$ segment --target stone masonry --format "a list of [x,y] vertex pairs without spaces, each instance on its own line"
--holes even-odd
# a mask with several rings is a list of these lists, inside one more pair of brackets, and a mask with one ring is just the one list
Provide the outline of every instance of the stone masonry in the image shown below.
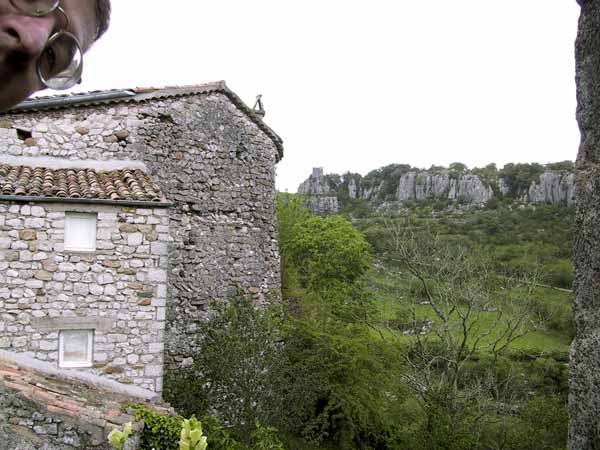
[[[23,352],[41,361],[58,362],[58,331],[72,329],[94,329],[93,366],[89,371],[120,381],[160,392],[162,388],[164,333],[166,310],[166,286],[168,259],[169,223],[168,210],[164,208],[146,209],[141,208],[53,203],[31,203],[0,202],[0,349]],[[74,252],[64,250],[65,211],[97,213],[97,233],[96,250],[92,252]]]
[[[123,372],[106,374],[112,378],[140,383],[144,387],[159,373],[161,347],[142,340],[161,337],[161,319],[165,313],[165,365],[174,369],[187,366],[198,344],[197,323],[207,317],[210,301],[225,299],[240,292],[254,296],[256,301],[262,302],[277,298],[280,285],[275,209],[275,164],[282,156],[282,140],[223,83],[219,82],[201,86],[104,92],[62,97],[35,99],[0,117],[0,163],[11,164],[12,159],[50,160],[79,166],[122,161],[138,164],[154,179],[171,206],[168,210],[149,210],[127,209],[112,212],[105,228],[112,230],[102,238],[120,252],[114,259],[122,264],[118,267],[108,267],[112,280],[105,285],[94,281],[94,269],[102,258],[112,262],[107,248],[88,261],[77,255],[54,254],[63,268],[51,273],[52,280],[37,280],[45,283],[43,288],[23,288],[23,296],[41,297],[39,289],[47,289],[46,282],[70,305],[75,295],[81,303],[101,294],[98,286],[112,286],[131,308],[116,315],[117,332],[107,331],[97,372],[114,366]],[[31,324],[20,324],[17,313],[10,318],[32,335],[20,338],[28,342],[40,342],[38,348],[29,350],[43,358],[53,359],[52,333],[34,337]],[[7,251],[30,251],[32,261],[10,261],[19,264],[18,269],[7,267],[7,271],[44,271],[36,251],[10,247]],[[13,206],[11,223],[27,229],[25,216]],[[46,215],[44,225],[50,230],[59,217],[49,219]],[[39,205],[47,214],[60,214],[58,209]],[[59,292],[56,282],[73,290],[69,293]],[[149,337],[141,330],[147,319]],[[150,320],[151,308],[156,308],[156,316]]]

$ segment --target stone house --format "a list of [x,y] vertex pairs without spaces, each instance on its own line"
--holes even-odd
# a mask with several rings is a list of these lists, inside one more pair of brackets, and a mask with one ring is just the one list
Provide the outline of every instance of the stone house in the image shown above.
[[275,212],[275,165],[283,154],[282,140],[263,122],[261,115],[246,106],[223,82],[196,86],[153,89],[115,90],[28,100],[0,118],[0,350],[18,353],[65,368],[73,368],[161,393],[164,371],[187,366],[198,343],[197,323],[207,315],[210,302],[244,292],[263,302],[277,295],[280,284]]

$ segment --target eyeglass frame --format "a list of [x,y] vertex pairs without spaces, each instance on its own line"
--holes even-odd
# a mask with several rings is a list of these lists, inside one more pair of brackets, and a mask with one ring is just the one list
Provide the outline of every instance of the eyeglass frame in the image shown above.
[[[62,7],[59,0],[47,11],[38,14],[27,11],[15,4],[13,0],[9,2],[20,12],[31,17],[44,17],[57,11],[63,15],[66,21],[66,26],[62,29],[51,34],[44,46],[36,62],[36,73],[40,82],[46,87],[53,90],[66,90],[81,82],[81,75],[83,71],[83,50],[79,41],[75,35],[66,30],[70,25],[70,19],[67,13]],[[75,43],[76,49],[81,56],[81,60],[77,70],[65,85],[64,87],[54,87],[48,84],[54,77],[47,79],[42,75],[41,60],[41,55],[49,48],[52,43],[63,36],[67,36]],[[74,60],[73,56],[70,63]]]

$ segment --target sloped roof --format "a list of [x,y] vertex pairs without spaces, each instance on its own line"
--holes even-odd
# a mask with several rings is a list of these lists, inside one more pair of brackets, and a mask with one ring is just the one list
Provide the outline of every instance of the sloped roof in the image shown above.
[[40,199],[105,200],[113,202],[151,202],[157,204],[168,204],[158,185],[154,183],[151,177],[138,169],[124,169],[105,171],[97,171],[91,168],[83,169],[70,168],[66,169],[59,169],[39,167],[17,166],[0,163],[0,196],[9,196],[26,197],[32,200]]
[[137,103],[159,99],[179,97],[202,94],[221,93],[228,97],[231,102],[251,120],[271,139],[277,148],[280,160],[283,156],[283,140],[268,126],[264,122],[260,116],[249,107],[231,90],[227,87],[224,81],[188,86],[177,86],[154,88],[117,89],[46,97],[38,97],[29,99],[12,108],[8,113],[28,111],[52,110],[82,106],[93,106],[106,104],[129,103]]

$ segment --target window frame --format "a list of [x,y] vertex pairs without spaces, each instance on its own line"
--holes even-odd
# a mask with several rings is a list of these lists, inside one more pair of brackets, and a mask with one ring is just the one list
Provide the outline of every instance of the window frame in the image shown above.
[[[94,333],[94,329],[61,329],[59,332],[59,349],[58,364],[59,368],[87,368],[92,367],[93,361],[93,353]],[[87,346],[86,359],[85,361],[69,362],[64,362],[64,339],[65,333],[72,333],[75,332],[87,332]]]
[[[64,239],[63,237],[64,249],[65,251],[80,252],[94,252],[97,248],[97,240],[98,218],[97,213],[91,213],[72,211],[67,211],[65,214]],[[93,238],[90,243],[91,245],[87,247],[82,247],[74,246],[69,243],[69,235],[73,237],[73,231],[77,229],[71,221],[70,223],[70,219],[90,219],[90,222],[93,222]]]

